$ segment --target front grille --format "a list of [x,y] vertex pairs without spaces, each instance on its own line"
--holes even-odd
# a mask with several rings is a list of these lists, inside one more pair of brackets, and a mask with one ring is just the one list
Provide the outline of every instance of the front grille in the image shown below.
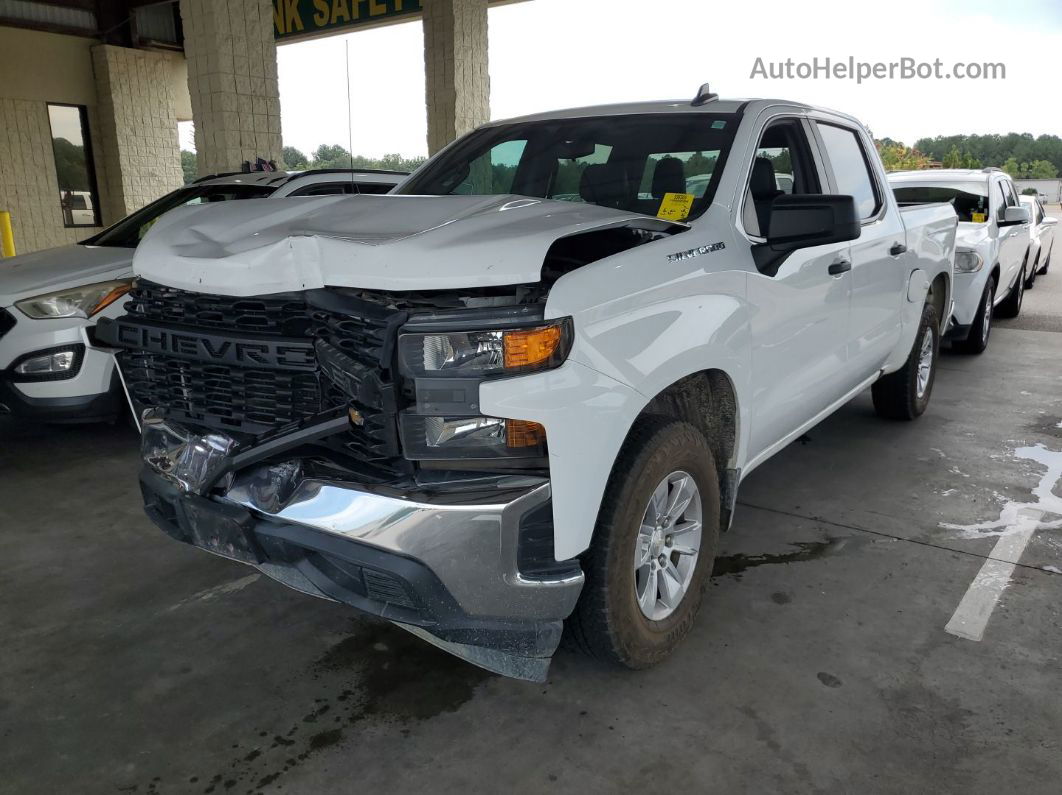
[[155,321],[168,325],[177,325],[208,329],[218,329],[293,337],[308,337],[311,324],[305,299],[299,293],[288,293],[251,297],[234,297],[191,292],[154,284],[141,280],[131,292],[125,307],[129,313],[141,319]]
[[2,337],[13,328],[16,322],[15,318],[8,310],[0,309],[0,337]]
[[184,354],[141,350],[124,351],[119,360],[131,397],[138,406],[162,408],[178,420],[233,433],[260,435],[344,406],[359,422],[348,431],[325,440],[327,448],[378,470],[382,478],[407,474],[410,466],[401,456],[397,430],[397,406],[390,362],[398,327],[406,315],[363,296],[356,298],[324,290],[242,298],[193,293],[140,281],[127,305],[127,320],[176,331],[172,338],[210,334],[210,350],[219,350],[225,339],[268,341],[273,346],[304,344],[314,339],[314,369],[281,369],[246,361],[207,361],[200,347],[190,347]]
[[277,426],[311,417],[329,408],[324,401],[318,373],[260,369],[202,362],[143,352],[122,354],[122,368],[132,399],[141,406],[164,408],[186,420],[223,430],[257,434],[272,430]]

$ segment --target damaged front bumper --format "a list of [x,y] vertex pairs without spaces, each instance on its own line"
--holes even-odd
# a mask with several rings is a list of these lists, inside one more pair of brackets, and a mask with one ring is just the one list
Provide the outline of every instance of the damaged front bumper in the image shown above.
[[[576,562],[528,572],[528,552],[553,538],[549,480],[523,477],[490,497],[436,495],[418,500],[396,491],[304,475],[298,460],[250,466],[222,477],[223,487],[198,492],[186,477],[176,478],[156,456],[140,475],[146,511],[155,523],[173,538],[247,564],[301,592],[343,603],[391,621],[471,663],[511,677],[543,682],[562,633],[563,621],[575,606],[584,578]],[[217,451],[216,440],[191,442],[184,459],[211,458]]]

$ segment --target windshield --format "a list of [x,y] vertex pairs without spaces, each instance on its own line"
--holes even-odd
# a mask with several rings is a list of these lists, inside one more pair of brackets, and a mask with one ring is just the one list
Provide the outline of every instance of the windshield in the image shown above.
[[710,204],[739,119],[733,114],[677,113],[537,121],[482,129],[471,134],[422,169],[397,192],[424,195],[518,195],[592,204],[675,219],[697,217]]
[[231,185],[190,185],[172,192],[149,204],[96,235],[80,243],[84,245],[136,248],[148,230],[161,215],[177,207],[212,202],[265,197],[274,191],[276,187],[264,185],[235,184]]
[[960,222],[977,223],[987,223],[989,210],[988,184],[979,182],[965,182],[961,183],[929,185],[925,184],[896,186],[892,189],[900,207],[921,204],[946,202],[952,204]]

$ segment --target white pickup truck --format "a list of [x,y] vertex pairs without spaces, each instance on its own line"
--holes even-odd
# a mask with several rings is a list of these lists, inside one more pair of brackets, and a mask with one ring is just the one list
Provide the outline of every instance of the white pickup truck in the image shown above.
[[[99,334],[118,348],[126,383],[143,419],[141,483],[149,516],[172,537],[251,565],[294,588],[384,617],[470,661],[511,676],[541,681],[565,626],[589,653],[632,668],[646,667],[667,656],[693,624],[721,532],[729,527],[742,477],[868,386],[883,416],[910,420],[925,411],[933,385],[939,335],[949,316],[956,216],[948,204],[898,211],[869,134],[853,118],[789,101],[722,101],[704,90],[695,99],[566,110],[487,124],[435,155],[393,194],[179,209],[159,220],[135,254],[138,277],[125,317],[100,325]],[[792,175],[791,192],[780,190],[774,172]]]

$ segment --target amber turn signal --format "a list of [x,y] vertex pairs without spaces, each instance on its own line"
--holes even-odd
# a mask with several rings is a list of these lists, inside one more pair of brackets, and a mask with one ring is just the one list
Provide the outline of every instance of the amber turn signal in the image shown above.
[[532,447],[544,444],[546,440],[546,430],[540,423],[530,421],[507,419],[506,424],[506,445],[510,448]]
[[556,324],[524,330],[507,331],[504,335],[504,365],[507,369],[531,366],[547,361],[557,349],[562,339],[562,328]]

